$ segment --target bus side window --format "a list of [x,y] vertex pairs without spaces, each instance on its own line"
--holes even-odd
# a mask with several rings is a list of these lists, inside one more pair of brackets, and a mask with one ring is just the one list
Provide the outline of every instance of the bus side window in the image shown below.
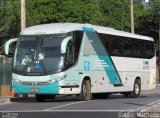
[[75,31],[74,34],[74,45],[75,49],[74,54],[74,63],[76,63],[79,55],[81,45],[83,34],[83,32],[81,31]]
[[73,65],[74,64],[73,53],[73,45],[72,41],[69,41],[67,48],[66,59],[66,65],[69,66]]

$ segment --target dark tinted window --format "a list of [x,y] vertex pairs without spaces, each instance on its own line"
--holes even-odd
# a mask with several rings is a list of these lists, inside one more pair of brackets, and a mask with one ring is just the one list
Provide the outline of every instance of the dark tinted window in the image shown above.
[[117,36],[105,34],[99,34],[99,36],[104,45],[106,49],[110,55],[111,56],[129,57],[140,58],[148,58],[148,59],[153,57],[154,55],[154,43],[153,41],[141,40],[127,37]]
[[74,65],[77,61],[78,60],[78,56],[80,51],[81,44],[83,35],[83,32],[81,31],[76,31],[74,32],[70,32],[70,33],[72,36],[73,37],[71,41],[69,41],[67,45],[67,49],[65,57],[65,69],[67,69]]
[[75,63],[77,61],[79,53],[82,40],[83,34],[83,32],[81,31],[75,31],[73,35],[74,35],[74,40],[75,54]]

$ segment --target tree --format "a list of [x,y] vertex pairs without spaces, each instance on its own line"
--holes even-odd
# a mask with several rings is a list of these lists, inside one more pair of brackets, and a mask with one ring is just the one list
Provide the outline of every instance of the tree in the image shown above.
[[1,2],[1,6],[3,7],[0,7],[0,16],[2,20],[0,20],[0,41],[3,42],[7,40],[8,38],[12,37],[16,37],[18,34],[20,30],[19,31],[20,27],[20,16],[19,12],[20,14],[19,8],[20,10],[20,6],[19,4],[20,2],[16,0],[4,0],[2,4]]
[[[5,24],[5,4],[4,0],[2,0],[0,3],[0,20],[1,18],[0,23],[0,36],[5,36],[6,25]],[[2,42],[0,42],[0,43],[2,46]]]
[[[130,0],[26,0],[26,11],[27,27],[34,25],[41,24],[49,23],[64,22],[72,22],[85,23],[89,23],[97,25],[101,25],[114,28],[120,30],[122,30],[130,32]],[[141,0],[136,0],[134,5],[135,27],[135,31],[137,34],[141,34],[150,36],[156,38],[154,39],[158,39],[158,11],[160,8],[160,1],[158,0],[150,0],[150,2],[147,6],[143,7],[141,3]],[[0,5],[0,40],[8,39],[11,37],[17,37],[20,32],[20,0],[1,0]]]
[[84,1],[80,0],[63,0],[59,1],[55,0],[38,0],[34,1],[32,0],[28,0],[27,3],[27,26],[29,26],[37,24],[57,22],[77,22],[81,23],[86,22],[96,24],[101,24],[101,25],[105,24],[105,17],[98,11],[95,3],[91,2]]
[[103,16],[106,16],[107,18],[107,23],[109,27],[113,27],[113,28],[121,30],[122,29],[126,31],[130,31],[130,9],[129,4],[130,6],[129,0],[115,0],[117,1],[113,0],[97,0],[97,1],[99,5],[100,11],[102,12]]
[[160,1],[158,0],[150,0],[150,1],[147,6],[145,6],[143,7],[141,13],[142,11],[142,15],[140,15],[137,19],[138,22],[137,23],[136,31],[140,34],[146,35],[154,38],[156,42],[157,43],[158,43],[159,35],[159,23],[160,17],[158,13],[159,13],[160,9]]

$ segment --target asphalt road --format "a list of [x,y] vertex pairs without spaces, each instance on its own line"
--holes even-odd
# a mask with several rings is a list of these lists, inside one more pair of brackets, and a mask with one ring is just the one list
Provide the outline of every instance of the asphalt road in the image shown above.
[[[146,91],[142,91],[141,93],[141,97],[139,98],[124,98],[124,96],[120,94],[116,94],[112,95],[107,99],[99,99],[87,101],[78,101],[77,97],[75,96],[57,96],[55,100],[49,100],[45,102],[36,102],[35,98],[31,97],[27,99],[14,99],[15,101],[14,102],[10,102],[3,104],[0,103],[0,110],[1,112],[0,117],[5,118],[11,118],[9,117],[4,117],[8,115],[15,116],[14,118],[28,117],[35,117],[39,118],[43,117],[50,117],[54,116],[54,118],[64,118],[62,117],[69,118],[76,118],[81,118],[85,117],[89,118],[90,117],[94,118],[100,117],[98,118],[107,117],[105,116],[114,118],[119,117],[124,115],[121,113],[130,112],[146,112],[150,109],[155,106],[160,106],[160,85],[158,85],[155,90]],[[128,115],[132,115],[134,114],[130,114]]]

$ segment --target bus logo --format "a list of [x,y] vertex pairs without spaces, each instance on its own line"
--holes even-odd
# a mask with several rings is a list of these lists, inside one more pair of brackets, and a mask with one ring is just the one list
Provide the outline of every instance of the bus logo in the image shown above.
[[84,69],[85,71],[89,71],[90,69],[90,65],[89,61],[85,61],[84,64]]

